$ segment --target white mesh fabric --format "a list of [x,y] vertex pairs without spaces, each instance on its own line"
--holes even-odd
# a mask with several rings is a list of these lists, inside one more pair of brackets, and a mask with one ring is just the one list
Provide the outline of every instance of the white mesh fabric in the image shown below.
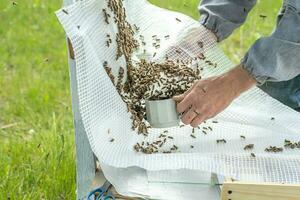
[[[103,68],[103,64],[106,60],[116,75],[120,66],[126,67],[124,56],[116,61],[116,45],[115,41],[108,49],[106,45],[106,35],[110,34],[113,40],[118,30],[112,19],[108,25],[104,22],[102,10],[104,7],[110,13],[105,1],[86,0],[77,2],[66,8],[68,15],[61,10],[56,13],[73,45],[75,54],[80,113],[92,148],[95,154],[101,162],[113,167],[124,168],[135,166],[151,170],[190,169],[215,173],[233,177],[237,179],[273,182],[300,183],[300,149],[286,150],[282,153],[267,153],[263,150],[270,145],[277,146],[282,146],[285,139],[293,141],[300,141],[300,115],[296,112],[276,101],[257,88],[252,89],[234,101],[232,105],[216,117],[218,124],[213,124],[211,120],[207,122],[213,129],[211,134],[204,135],[200,129],[195,130],[196,140],[190,137],[192,128],[188,127],[181,128],[177,127],[168,129],[169,133],[175,138],[165,147],[175,144],[180,148],[180,152],[169,154],[157,154],[147,155],[135,152],[132,147],[136,142],[145,140],[144,137],[131,130],[131,121],[125,105]],[[185,30],[199,26],[197,22],[184,15],[155,7],[144,0],[124,0],[128,22],[140,26],[140,32],[144,37],[147,44],[145,48],[148,55],[143,55],[143,47],[134,54],[133,59],[145,58],[150,59],[156,51],[158,56],[170,46],[175,44]],[[218,63],[218,68],[207,66],[203,61],[198,64],[204,67],[203,76],[206,77],[222,73],[232,67],[231,63],[215,43],[215,37],[208,31],[201,27],[200,31],[205,43],[205,55],[212,61]],[[155,140],[165,129],[151,129],[149,135],[146,140],[150,141]],[[257,158],[250,158],[250,151],[244,151],[243,146],[251,143],[255,144],[254,152]],[[198,49],[185,43],[181,46],[191,57]],[[152,46],[152,34],[162,39],[159,51]],[[227,139],[227,144],[217,144],[216,139]],[[164,40],[164,35],[170,35],[170,40]],[[244,135],[247,140],[241,140],[239,135]],[[179,18],[183,22],[178,22],[175,18]],[[115,142],[110,142],[110,138],[114,138]],[[192,37],[187,40],[193,42]],[[195,146],[192,150],[189,145]],[[276,120],[271,120],[272,116]]]

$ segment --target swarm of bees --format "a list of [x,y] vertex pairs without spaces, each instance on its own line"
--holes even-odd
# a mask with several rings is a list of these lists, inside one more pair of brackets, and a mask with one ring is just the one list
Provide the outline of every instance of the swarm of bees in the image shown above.
[[146,142],[136,143],[134,146],[134,150],[137,152],[141,152],[146,154],[163,153],[169,153],[176,152],[179,148],[175,145],[174,145],[171,147],[163,150],[159,150],[162,149],[165,144],[166,146],[167,141],[169,140],[173,140],[173,138],[172,136],[168,136],[165,134],[160,134],[160,135],[154,142],[148,143],[150,142]]
[[[116,87],[123,100],[127,105],[128,110],[132,115],[133,124],[132,129],[137,129],[138,133],[147,136],[148,132],[146,124],[144,120],[146,116],[144,100],[148,99],[153,100],[157,100],[170,98],[177,94],[181,94],[193,85],[195,81],[201,79],[200,72],[202,71],[198,69],[193,69],[188,65],[193,61],[185,62],[178,60],[169,60],[167,54],[164,62],[158,63],[142,60],[137,63],[134,63],[131,58],[134,51],[139,48],[139,43],[134,36],[140,29],[137,25],[130,26],[132,25],[126,21],[126,11],[121,0],[108,0],[108,7],[113,14],[114,21],[118,29],[116,36],[117,50],[116,59],[118,59],[124,55],[126,62],[126,79],[124,82],[125,72],[124,68],[120,67],[117,82],[115,84],[115,77],[112,73],[112,71],[107,62],[104,63],[104,67],[113,83]],[[152,35],[153,45],[156,49],[160,48],[161,39],[156,35]],[[103,9],[104,21],[109,25],[109,19],[111,16],[106,9]],[[111,36],[107,34],[107,40],[106,44],[109,48],[112,42]],[[139,35],[142,46],[146,45],[143,35]],[[176,49],[176,54],[181,54],[181,49]],[[166,35],[164,39],[169,39],[171,35]],[[202,54],[200,59],[204,59],[206,57]],[[180,18],[176,18],[177,22],[181,22]],[[203,42],[199,42],[199,45],[203,47]],[[199,59],[199,55],[195,60]],[[152,55],[155,57],[156,53]],[[208,64],[212,63],[210,60]],[[211,127],[208,128],[212,131]]]
[[[112,21],[114,21],[118,29],[116,36],[117,51],[116,54],[116,60],[123,56],[126,61],[126,66],[119,68],[117,78],[113,75],[112,70],[108,63],[104,61],[103,66],[112,82],[115,86],[120,95],[127,106],[127,110],[131,113],[132,125],[132,129],[137,131],[137,133],[147,136],[149,127],[146,122],[146,113],[144,100],[156,100],[167,99],[179,94],[183,93],[197,81],[201,79],[200,73],[203,70],[198,68],[198,63],[196,70],[190,67],[192,61],[202,60],[209,66],[217,67],[217,63],[213,63],[202,53],[188,61],[169,59],[168,55],[165,56],[165,60],[160,63],[153,62],[143,59],[137,62],[133,62],[132,58],[133,52],[139,48],[140,44],[135,36],[141,28],[134,24],[133,27],[126,19],[126,11],[121,0],[107,0],[109,8],[113,15],[113,17],[106,9],[102,9],[105,23],[108,24]],[[179,148],[175,145],[163,150],[159,150],[169,141],[175,139],[171,136],[168,136],[166,131],[158,137],[156,141],[150,143],[145,141],[134,144],[134,151],[141,152],[146,154],[159,153],[168,153],[177,152]],[[152,44],[155,49],[160,48],[161,39],[156,35],[152,35]],[[284,147],[292,149],[296,148],[300,148],[300,142],[297,143],[286,140]],[[270,146],[264,150],[270,152],[280,152],[284,149],[280,147]],[[206,135],[209,131],[213,131],[211,126],[201,128],[202,133]],[[107,40],[106,45],[109,47],[113,42],[110,35],[106,34]],[[138,35],[142,46],[147,46],[143,35]],[[255,144],[249,144],[244,147],[244,150],[253,150]],[[225,144],[228,142],[224,139],[219,139],[215,141],[219,144]],[[204,41],[198,41],[197,44],[201,50],[204,46]],[[195,130],[193,127],[190,137],[196,140]],[[175,49],[175,54],[182,54],[182,49]],[[170,39],[170,35],[161,36],[166,40]],[[179,18],[175,18],[177,22],[182,22]],[[245,136],[241,135],[240,138],[246,140]],[[191,144],[189,148],[193,149],[195,147]],[[251,157],[255,158],[254,153],[251,153]],[[114,142],[114,139],[110,139],[110,142]],[[218,123],[216,120],[211,123]],[[65,10],[64,14],[69,14]],[[202,91],[206,94],[206,89]],[[180,128],[185,127],[182,124]],[[155,57],[156,53],[152,55]],[[275,118],[271,118],[273,121]]]
[[286,139],[284,142],[284,147],[287,148],[291,149],[300,148],[300,141],[298,142],[291,142],[291,141]]
[[264,150],[267,152],[274,152],[275,153],[284,151],[283,150],[283,148],[282,147],[270,146]]

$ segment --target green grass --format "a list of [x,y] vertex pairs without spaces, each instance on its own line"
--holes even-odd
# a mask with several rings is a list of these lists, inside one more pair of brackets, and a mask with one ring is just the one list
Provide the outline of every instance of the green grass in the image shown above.
[[[9,198],[14,199],[75,199],[75,153],[68,69],[64,33],[53,12],[61,6],[61,0],[44,1],[38,0],[19,1],[15,7],[10,0],[0,0],[0,115],[0,128],[5,125],[14,124],[11,128],[0,129],[0,200]],[[257,6],[251,13],[246,24],[237,31],[221,45],[230,58],[237,63],[254,41],[261,36],[269,34],[274,26],[276,16],[281,2],[272,0],[259,1]],[[183,12],[197,19],[198,15],[197,6],[199,0],[152,0],[150,1],[166,8]],[[263,14],[269,16],[263,21],[258,15]]]

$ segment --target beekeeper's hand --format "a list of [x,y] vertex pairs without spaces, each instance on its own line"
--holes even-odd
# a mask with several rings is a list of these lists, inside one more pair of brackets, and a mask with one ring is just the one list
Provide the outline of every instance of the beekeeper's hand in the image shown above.
[[232,101],[245,91],[246,91],[255,85],[256,81],[241,66],[237,66],[237,67],[230,71],[222,75],[198,81],[191,87],[188,91],[181,95],[172,98],[177,102],[177,109],[178,113],[183,113],[182,118],[182,122],[187,125],[189,124],[193,127],[196,127],[204,121],[208,119],[213,117],[222,111],[231,104]]

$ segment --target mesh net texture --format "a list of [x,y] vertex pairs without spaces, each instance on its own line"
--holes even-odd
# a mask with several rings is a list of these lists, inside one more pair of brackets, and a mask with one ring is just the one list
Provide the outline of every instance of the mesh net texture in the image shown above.
[[[257,88],[252,89],[239,97],[223,112],[193,131],[189,126],[160,129],[151,128],[147,137],[131,129],[132,124],[131,115],[127,111],[127,107],[103,67],[103,62],[108,62],[113,74],[118,77],[119,67],[126,67],[126,58],[122,56],[116,60],[117,45],[115,41],[118,30],[113,20],[114,15],[107,6],[107,1],[86,0],[78,1],[56,13],[73,45],[76,63],[76,75],[79,99],[79,106],[83,124],[92,148],[99,161],[115,168],[125,168],[135,166],[152,171],[185,169],[196,170],[220,174],[238,179],[268,182],[300,183],[300,148],[284,148],[285,140],[296,142],[300,141],[300,115],[296,112],[275,100]],[[132,56],[133,62],[142,59],[151,60],[160,59],[174,44],[178,44],[184,52],[179,55],[169,55],[174,59],[186,60],[200,54],[196,39],[200,34],[203,41],[202,53],[213,63],[217,63],[217,67],[212,66],[204,60],[197,61],[196,66],[202,69],[201,73],[202,77],[209,77],[223,73],[233,66],[217,45],[214,35],[205,29],[200,27],[198,22],[182,14],[165,10],[154,6],[143,0],[124,0],[123,4],[126,9],[126,14],[128,22],[139,27],[139,33],[134,36],[141,43],[138,35],[143,35],[146,45],[140,44],[140,48],[136,50]],[[138,142],[153,142],[166,130],[174,139],[168,141],[164,148],[168,149],[174,145],[178,147],[178,151],[169,154],[159,153],[149,155],[134,151],[133,146]],[[269,146],[283,147],[283,152],[274,153],[264,151]],[[153,46],[153,35],[161,39],[159,50]],[[109,25],[104,21],[103,8],[111,15]],[[195,27],[199,31],[182,38],[183,34]],[[243,150],[247,144],[254,144],[254,148],[250,150]],[[111,36],[112,42],[107,48],[107,33]],[[217,139],[226,139],[226,144],[216,143]],[[192,131],[196,138],[191,137]],[[250,154],[255,153],[255,158]]]

